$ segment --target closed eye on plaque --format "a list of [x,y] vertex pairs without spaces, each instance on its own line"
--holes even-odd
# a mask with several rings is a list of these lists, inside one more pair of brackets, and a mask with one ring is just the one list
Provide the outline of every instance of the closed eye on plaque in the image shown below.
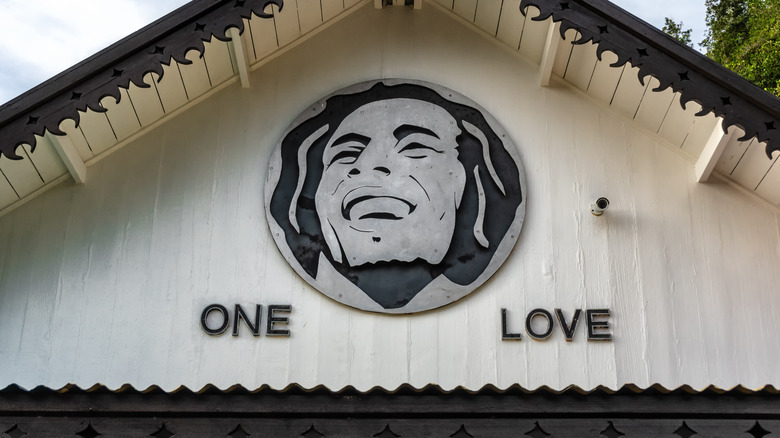
[[343,150],[335,154],[329,162],[329,166],[335,163],[344,164],[351,164],[355,163],[362,152],[364,148],[357,148],[353,149],[351,148],[349,149]]
[[409,158],[417,159],[421,159],[427,157],[432,153],[442,154],[444,152],[434,148],[420,143],[413,142],[406,145],[398,152],[403,154]]

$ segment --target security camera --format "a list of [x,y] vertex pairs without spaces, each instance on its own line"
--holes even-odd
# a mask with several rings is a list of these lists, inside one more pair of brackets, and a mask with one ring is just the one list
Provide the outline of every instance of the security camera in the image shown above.
[[600,197],[595,203],[591,204],[591,213],[595,216],[601,216],[608,207],[610,203],[608,199],[604,197]]

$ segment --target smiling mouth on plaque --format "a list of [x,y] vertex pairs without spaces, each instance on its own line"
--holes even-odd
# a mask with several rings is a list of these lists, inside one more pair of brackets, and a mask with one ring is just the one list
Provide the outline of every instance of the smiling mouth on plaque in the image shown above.
[[382,220],[400,220],[411,214],[417,207],[408,201],[394,196],[378,196],[368,195],[356,197],[342,206],[342,214],[345,219],[351,220],[377,219]]

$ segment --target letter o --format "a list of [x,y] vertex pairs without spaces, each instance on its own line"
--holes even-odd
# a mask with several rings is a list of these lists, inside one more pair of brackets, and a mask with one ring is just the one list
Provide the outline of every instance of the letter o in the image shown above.
[[[211,304],[204,309],[201,316],[201,324],[202,328],[207,334],[212,335],[220,335],[225,332],[228,327],[229,323],[229,315],[226,307],[219,304]],[[223,321],[221,326],[215,329],[210,328],[207,323],[208,315],[213,311],[217,311],[222,314]]]
[[[528,314],[525,322],[526,330],[530,337],[536,340],[542,340],[546,339],[550,337],[553,331],[554,322],[551,314],[545,309],[538,308],[533,310]],[[547,330],[540,334],[534,331],[531,324],[532,321],[536,316],[545,318],[547,321]]]

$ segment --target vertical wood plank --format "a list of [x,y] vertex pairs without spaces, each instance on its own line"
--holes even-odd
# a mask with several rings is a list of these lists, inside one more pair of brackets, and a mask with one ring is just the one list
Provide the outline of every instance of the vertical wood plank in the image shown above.
[[726,175],[730,175],[734,170],[739,162],[743,157],[747,150],[750,144],[756,140],[755,138],[744,141],[738,140],[744,136],[744,131],[737,127],[737,130],[731,138],[719,160],[718,164],[716,166],[716,170]]
[[680,105],[680,93],[675,93],[671,103],[658,131],[659,135],[667,140],[674,146],[681,147],[694,123],[696,117],[695,114],[702,108],[694,102],[689,102],[685,109]]
[[300,26],[301,33],[304,34],[314,29],[321,24],[322,24],[324,16],[320,2],[320,0],[297,0]]
[[14,202],[16,202],[19,198],[14,189],[9,183],[7,178],[4,173],[0,169],[0,210],[10,205]]
[[[34,255],[32,248],[35,244],[40,215],[40,206],[33,205],[27,208],[29,216],[11,215],[0,218],[0,227],[3,231],[0,235],[0,251],[7,253],[0,257],[0,315],[3,319],[3,335],[0,339],[0,349],[3,353],[4,361],[0,375],[19,370],[34,375],[45,371],[47,360],[43,349],[30,347],[35,344],[36,338],[27,336],[46,318],[36,318],[30,308],[31,301],[36,302],[35,295],[40,294],[39,290],[31,289],[29,282],[34,277],[28,266]],[[2,165],[9,160],[3,156],[0,160],[0,184],[4,179]],[[22,372],[16,371],[14,381],[24,380]],[[46,308],[38,308],[39,313],[50,314]],[[29,360],[21,360],[25,356]]]
[[760,143],[756,141],[751,143],[739,163],[731,174],[731,178],[738,183],[749,190],[755,190],[770,168],[777,160],[778,154],[771,160],[766,156],[766,143]]
[[647,91],[644,96],[637,111],[635,120],[647,128],[652,132],[658,132],[671,106],[674,102],[675,93],[669,88],[659,92],[653,90],[659,86],[660,82],[655,78],[651,76]]
[[641,84],[638,79],[639,68],[634,67],[630,67],[626,64],[615,93],[611,101],[610,105],[620,113],[629,118],[634,119],[639,105],[649,85],[649,77],[645,77],[645,85]]
[[437,369],[439,362],[439,352],[438,348],[440,332],[438,326],[440,317],[433,312],[428,312],[423,314],[418,318],[410,318],[408,322],[408,328],[410,340],[409,347],[409,357],[410,361],[409,374],[409,383],[415,387],[423,387],[434,382],[438,381]]
[[520,11],[520,4],[521,0],[504,0],[502,4],[498,25],[497,38],[501,41],[515,49],[519,48],[521,37],[526,20],[526,18]]
[[79,126],[86,140],[89,147],[93,154],[97,155],[106,150],[115,144],[117,139],[105,113],[101,113],[95,112],[88,108],[85,114],[80,112],[80,119]]
[[140,129],[140,123],[128,93],[126,89],[120,88],[120,93],[121,97],[118,103],[113,97],[108,96],[101,100],[100,105],[107,109],[106,116],[118,140],[121,140],[131,135]]
[[454,0],[453,7],[453,11],[459,16],[469,22],[474,23],[477,4],[477,0]]
[[199,52],[195,50],[190,50],[185,56],[187,60],[191,61],[191,64],[178,64],[179,70],[188,100],[193,99],[203,94],[211,88],[211,82],[204,58],[201,57]]
[[440,385],[446,390],[452,390],[468,378],[468,372],[466,366],[468,362],[468,350],[462,346],[462,340],[467,339],[470,327],[467,306],[453,306],[446,309],[446,312],[440,315],[437,334],[438,343],[437,347],[438,351],[437,379]]
[[298,14],[298,7],[296,2],[286,2],[281,11],[277,11],[274,6],[274,17],[273,19],[276,26],[276,33],[279,46],[283,46],[297,39],[301,34],[301,27]]
[[[603,174],[608,176],[608,186],[601,186],[602,190],[609,198],[612,205],[607,217],[602,216],[596,224],[606,230],[606,251],[609,255],[609,290],[613,290],[611,323],[614,340],[620,347],[614,347],[615,376],[617,382],[633,381],[639,387],[651,386],[648,367],[649,359],[646,355],[647,337],[647,324],[644,314],[647,298],[654,293],[643,285],[643,270],[647,269],[639,260],[638,224],[642,219],[638,217],[636,204],[644,201],[635,196],[637,181],[633,174],[632,159],[633,150],[631,137],[639,135],[622,120],[612,117],[608,114],[601,114],[600,119],[602,142],[609,147],[601,159],[611,156],[615,161]],[[624,344],[622,339],[631,339]],[[632,293],[619,293],[628,290]],[[630,367],[626,364],[636,364]]]
[[410,343],[409,330],[409,316],[389,317],[373,318],[375,326],[372,343],[366,346],[368,351],[373,351],[374,361],[374,368],[372,372],[361,379],[360,386],[367,389],[372,388],[379,381],[386,387],[397,387],[409,381],[409,365],[412,359],[408,356]]
[[[682,351],[677,342],[671,342],[678,337],[677,317],[680,312],[675,309],[675,279],[674,259],[677,255],[667,245],[675,245],[667,235],[669,221],[678,216],[673,213],[676,207],[680,206],[680,191],[676,190],[668,201],[663,195],[663,190],[668,187],[667,178],[679,184],[679,176],[665,173],[663,166],[675,162],[664,163],[666,155],[673,152],[658,150],[649,138],[643,135],[629,135],[629,166],[632,172],[634,204],[636,219],[637,247],[642,249],[633,256],[640,269],[641,283],[636,284],[645,297],[654,295],[653,306],[644,306],[643,311],[637,315],[645,332],[643,350],[643,356],[647,361],[645,366],[649,382],[675,387],[673,376],[680,372],[678,359]],[[633,315],[623,315],[624,319]]]
[[35,152],[31,151],[31,146],[27,144],[22,145],[28,157],[32,162],[44,182],[47,183],[67,173],[67,169],[64,165],[56,152],[50,142],[43,137],[36,136],[36,145]]
[[474,23],[481,29],[491,35],[495,36],[498,31],[499,20],[501,13],[502,5],[501,1],[489,1],[482,0],[477,3],[476,13]]
[[343,0],[322,0],[321,4],[323,19],[327,21],[333,18],[339,14],[344,10],[345,4]]
[[777,160],[774,160],[769,170],[763,178],[756,188],[755,193],[759,196],[767,200],[777,206],[780,206],[780,190],[777,189],[780,187],[780,165],[777,164]]
[[153,123],[163,116],[164,112],[160,98],[156,88],[155,79],[151,72],[144,76],[144,82],[150,86],[146,88],[141,88],[131,83],[127,91],[140,122],[142,126],[147,126]]
[[179,64],[173,59],[170,65],[163,65],[163,74],[162,79],[156,78],[156,74],[152,74],[155,79],[154,83],[160,98],[164,112],[169,113],[177,109],[183,105],[188,101],[187,93],[185,89],[179,68]]
[[[211,41],[205,43],[204,61],[208,72],[211,84],[215,86],[220,84],[233,77],[235,73],[231,60],[228,43],[224,42],[212,37]],[[249,33],[248,27],[245,27],[245,33]]]
[[565,79],[583,91],[587,90],[592,78],[597,60],[596,53],[596,45],[589,42],[581,45],[574,45],[569,60],[565,75]]
[[560,77],[564,76],[574,49],[574,45],[570,43],[580,36],[578,32],[572,29],[570,29],[565,32],[565,39],[558,38],[558,47],[553,64],[552,73]]
[[609,105],[610,104],[618,86],[621,77],[624,73],[625,66],[617,67],[611,67],[619,58],[611,51],[607,51],[602,54],[602,59],[597,62],[594,69],[592,79],[588,88],[587,93],[601,103]]
[[529,60],[539,65],[544,48],[550,19],[542,21],[535,21],[530,18],[540,15],[537,8],[529,7],[520,43],[519,52]]
[[[251,47],[247,54],[252,60],[256,61],[261,59],[274,51],[279,45],[278,39],[276,31],[275,19],[265,19],[253,15],[249,22],[251,39],[252,45],[247,45],[247,48]],[[273,4],[269,7],[273,9],[276,15],[277,11],[276,7]]]

